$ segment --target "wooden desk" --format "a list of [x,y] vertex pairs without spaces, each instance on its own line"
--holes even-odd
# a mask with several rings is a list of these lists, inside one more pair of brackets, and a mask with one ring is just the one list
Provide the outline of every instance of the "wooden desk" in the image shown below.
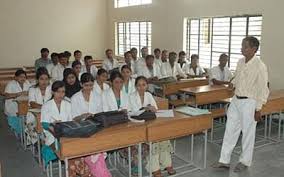
[[188,94],[194,97],[194,101],[195,105],[194,106],[202,105],[207,104],[216,103],[224,99],[230,98],[234,95],[233,90],[232,90],[225,86],[221,85],[215,85],[213,86],[207,85],[205,86],[201,86],[188,88],[180,89],[180,91],[186,94]]
[[180,89],[185,88],[200,86],[204,85],[208,85],[208,79],[204,78],[199,78],[197,79],[189,79],[181,81],[179,81],[168,83],[164,83],[154,82],[153,84],[158,86],[161,87],[161,93],[156,93],[159,95],[157,96],[165,97],[169,95],[176,94],[178,93]]
[[271,91],[266,104],[262,107],[261,113],[264,115],[269,114],[276,113],[280,112],[284,110],[284,89],[280,90]]
[[158,109],[163,110],[169,109],[168,108],[169,104],[168,99],[160,97],[154,97],[155,100],[157,104],[158,108]]

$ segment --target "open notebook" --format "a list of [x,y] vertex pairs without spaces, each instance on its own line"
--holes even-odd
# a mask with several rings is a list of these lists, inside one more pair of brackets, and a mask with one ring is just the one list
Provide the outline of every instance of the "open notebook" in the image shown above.
[[203,109],[195,108],[187,106],[181,106],[183,107],[179,107],[175,109],[176,111],[181,113],[193,116],[195,116],[207,114],[211,113],[206,109]]

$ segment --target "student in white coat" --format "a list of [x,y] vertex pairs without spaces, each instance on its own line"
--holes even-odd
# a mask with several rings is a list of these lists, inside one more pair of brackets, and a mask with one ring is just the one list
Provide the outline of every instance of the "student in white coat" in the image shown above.
[[187,78],[187,75],[183,72],[178,63],[176,63],[177,54],[174,52],[170,52],[169,55],[169,62],[163,63],[161,67],[161,73],[162,77],[174,77],[176,79]]
[[155,89],[155,86],[152,84],[151,83],[155,81],[158,81],[161,77],[161,75],[160,68],[155,65],[154,62],[154,56],[152,55],[147,55],[146,58],[146,66],[145,66],[139,71],[138,76],[143,76],[147,78],[149,83],[149,91],[152,93],[154,93]]
[[76,60],[77,61],[73,61],[72,64],[72,68],[75,73],[77,78],[80,79],[80,78],[82,74],[82,66],[81,62]]
[[178,62],[177,62],[184,73],[187,74],[187,68],[189,64],[188,60],[186,58],[186,53],[184,51],[180,51],[179,54]]
[[94,80],[93,76],[89,73],[83,73],[81,77],[81,83],[82,89],[74,95],[73,95],[71,99],[72,117],[74,118],[80,116],[80,117],[95,114],[101,112],[102,112],[102,103],[99,95],[93,91],[94,81]]
[[155,48],[157,49],[154,49],[154,53],[155,59],[154,63],[158,66],[161,67],[162,62],[161,59],[161,50],[159,48]]
[[[153,144],[152,155],[152,160],[150,164],[149,159],[148,160],[146,166],[146,170],[153,172],[153,177],[158,177],[162,176],[161,173],[161,169],[163,170],[167,170],[168,174],[172,175],[176,173],[172,166],[172,162],[171,158],[172,148],[170,141],[165,141],[156,143]],[[129,99],[128,110],[133,112],[137,112],[138,111],[142,108],[148,111],[156,112],[158,108],[156,103],[151,93],[147,92],[148,82],[147,84],[147,80],[148,79],[143,76],[139,76],[138,78],[137,76],[135,83],[136,91],[129,95]],[[151,163],[151,167],[149,166]]]
[[135,48],[131,48],[130,52],[131,52],[133,62],[134,66],[134,72],[133,70],[134,74],[138,74],[138,71],[137,70],[139,58],[137,57],[138,53],[138,52],[137,48],[133,47]]
[[124,53],[124,57],[125,63],[121,64],[119,70],[120,72],[121,70],[124,65],[128,65],[129,68],[130,66],[132,73],[132,77],[137,77],[135,73],[135,66],[134,62],[132,58],[132,55],[130,51],[128,51]]
[[78,61],[82,64],[80,65],[84,65],[84,61],[82,59],[82,52],[79,50],[75,50],[73,54],[74,56],[74,61]]
[[[96,66],[92,64],[94,63],[92,63],[93,61],[93,57],[91,56],[86,56],[85,55],[84,60],[85,65],[82,66],[81,73],[88,73],[92,74],[95,79],[98,70]],[[80,79],[80,76],[79,77]]]
[[48,64],[46,67],[46,68],[48,71],[49,75],[51,75],[51,72],[54,67],[58,64],[58,54],[56,53],[52,53],[51,55],[51,59],[52,63]]
[[141,47],[141,57],[138,59],[135,70],[138,72],[143,68],[146,66],[146,60],[145,62],[146,57],[148,54],[148,49],[147,47],[143,47],[142,49]]
[[113,50],[111,49],[107,49],[105,52],[107,58],[103,61],[102,68],[103,68],[109,72],[113,70],[114,69],[119,69],[119,63],[117,59],[113,58]]
[[122,91],[123,83],[123,78],[120,72],[115,71],[111,73],[110,78],[111,86],[107,91],[106,89],[103,93],[102,100],[103,98],[103,110],[104,112],[120,110],[127,110],[128,104],[128,95],[124,92]]
[[247,37],[242,40],[242,48],[241,50],[244,58],[240,59],[237,65],[235,76],[232,82],[231,89],[234,85],[235,91],[235,95],[232,100],[227,112],[227,122],[219,162],[213,164],[213,167],[218,168],[230,168],[231,154],[239,138],[240,133],[242,132],[242,152],[240,156],[239,162],[235,167],[234,172],[241,172],[247,169],[252,163],[256,129],[257,122],[261,121],[262,118],[261,111],[262,106],[266,103],[269,95],[268,82],[268,74],[266,65],[256,56],[257,51],[259,47],[259,42],[257,38],[250,36]]
[[108,72],[104,69],[102,68],[98,70],[96,79],[94,83],[94,92],[95,92],[100,95],[102,96],[103,92],[104,91],[108,89],[109,89],[109,85],[106,83],[108,79]]
[[191,78],[200,77],[204,77],[205,75],[205,71],[199,64],[199,56],[195,54],[194,54],[192,55],[191,56],[191,62],[188,66],[190,67],[187,67],[187,72],[186,72],[189,77]]
[[7,117],[8,123],[11,128],[17,133],[15,134],[19,134],[23,131],[22,130],[21,118],[17,117],[18,109],[18,105],[16,101],[14,100],[21,96],[28,96],[28,91],[30,87],[30,83],[27,79],[26,73],[24,70],[20,69],[15,72],[15,79],[9,82],[8,83],[6,87],[4,92],[5,100],[5,109],[4,111]]
[[127,65],[125,65],[121,68],[121,72],[123,79],[123,84],[122,91],[129,95],[130,94],[134,92],[135,90],[135,79],[130,76],[132,76],[132,72],[131,68]]
[[63,73],[65,68],[69,68],[68,63],[68,57],[65,53],[61,53],[57,56],[59,57],[59,62],[51,71],[51,75],[52,81],[63,80]]
[[217,85],[230,84],[230,80],[234,77],[233,76],[231,72],[227,66],[228,58],[229,57],[225,54],[221,54],[219,60],[219,65],[214,67],[210,70],[209,79],[209,84],[212,85]]
[[[36,85],[32,86],[29,90],[29,102],[30,108],[35,109],[41,109],[42,105],[51,99],[51,87],[49,83],[49,75],[47,69],[43,67],[39,67],[36,73]],[[37,134],[35,131],[35,127],[37,126],[37,122],[34,115],[30,112],[27,113],[26,123],[26,127],[25,131],[27,134],[27,145],[36,143],[37,141]]]

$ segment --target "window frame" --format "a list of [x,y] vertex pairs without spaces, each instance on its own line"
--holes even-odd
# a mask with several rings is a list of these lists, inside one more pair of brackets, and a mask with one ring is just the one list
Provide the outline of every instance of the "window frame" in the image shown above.
[[114,0],[114,8],[119,8],[130,7],[135,6],[148,5],[153,3],[153,0],[147,0],[151,2],[143,2],[143,0],[138,0],[140,1],[136,4],[133,4],[132,5],[131,0],[124,0],[127,1],[127,5],[123,6],[120,6],[119,1],[122,1],[120,0]]

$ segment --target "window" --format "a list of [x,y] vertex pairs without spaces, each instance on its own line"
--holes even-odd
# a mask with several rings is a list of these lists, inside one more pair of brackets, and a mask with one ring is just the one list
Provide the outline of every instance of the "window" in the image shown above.
[[[235,70],[238,60],[243,57],[241,53],[241,45],[242,39],[249,35],[254,36],[260,40],[261,40],[262,16],[258,15],[248,16],[224,17],[205,18],[197,19],[186,19],[186,38],[185,49],[190,55],[194,54],[198,54],[200,58],[200,64],[204,67],[210,68],[219,64],[219,56],[223,53],[228,54],[229,58],[228,66],[233,70]],[[257,55],[260,56],[260,48],[257,53]]]
[[115,8],[125,7],[138,5],[151,4],[152,2],[152,0],[117,0],[113,1],[115,2]]
[[116,33],[117,33],[116,38],[116,53],[117,55],[121,55],[123,56],[125,52],[130,50],[130,49],[134,47],[137,48],[138,52],[138,56],[140,56],[140,49],[145,46],[148,47],[148,50],[151,51],[151,35],[152,23],[148,21],[144,22],[122,22],[116,23],[117,30]]

